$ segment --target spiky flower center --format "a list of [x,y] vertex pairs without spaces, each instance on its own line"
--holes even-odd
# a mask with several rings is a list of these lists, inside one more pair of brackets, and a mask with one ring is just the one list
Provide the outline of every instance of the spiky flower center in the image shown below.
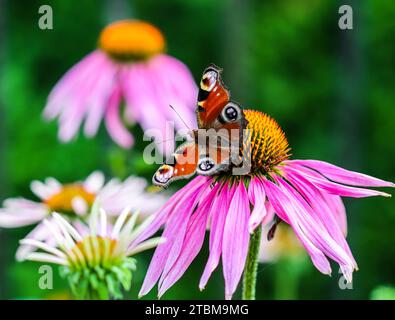
[[132,278],[132,272],[136,267],[136,260],[126,256],[124,251],[121,250],[118,240],[109,237],[91,236],[86,236],[70,250],[68,256],[68,265],[62,268],[62,275],[67,278],[74,295],[80,299],[110,299],[108,298],[122,299],[122,289],[129,290]]
[[146,22],[134,20],[122,20],[109,25],[104,29],[102,31],[99,38],[99,48],[106,52],[110,56],[118,61],[129,61],[146,59],[164,51],[165,47],[165,41],[161,32],[154,26]]
[[273,171],[274,167],[283,161],[289,158],[290,154],[290,148],[284,133],[275,120],[266,114],[258,111],[250,110],[244,110],[245,117],[248,122],[247,129],[251,145],[249,155],[251,159],[251,173],[267,173]]
[[63,212],[69,212],[73,211],[73,201],[78,198],[84,200],[87,205],[90,206],[92,205],[95,199],[95,194],[89,192],[80,184],[70,184],[68,185],[64,185],[61,190],[44,201],[44,202],[52,211]]

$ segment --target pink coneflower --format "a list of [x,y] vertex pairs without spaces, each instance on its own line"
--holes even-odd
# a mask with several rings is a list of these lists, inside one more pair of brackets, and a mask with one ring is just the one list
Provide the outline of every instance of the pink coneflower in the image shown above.
[[[63,184],[54,178],[48,178],[43,182],[34,180],[31,184],[31,191],[41,200],[35,201],[23,198],[14,198],[6,199],[3,204],[3,208],[0,208],[0,227],[7,228],[14,228],[36,224],[38,224],[27,236],[27,238],[52,242],[55,241],[42,222],[46,218],[54,211],[71,217],[85,219],[87,216],[94,202],[97,201],[100,205],[110,216],[118,216],[124,208],[127,207],[134,211],[139,210],[146,215],[150,215],[160,208],[165,202],[167,197],[163,195],[154,194],[146,192],[147,183],[144,179],[132,176],[123,181],[117,179],[113,179],[105,183],[105,178],[102,172],[96,171],[91,174],[83,181],[79,181],[67,184]],[[33,249],[29,246],[21,246],[18,250],[16,256],[19,261]]]
[[[352,282],[352,272],[358,268],[345,238],[346,228],[346,214],[340,197],[348,197],[391,196],[387,193],[359,187],[394,187],[393,183],[344,169],[325,162],[313,160],[289,160],[289,147],[283,131],[273,119],[260,112],[245,110],[244,114],[248,122],[247,128],[251,133],[251,173],[244,176],[233,176],[227,173],[211,177],[197,177],[176,193],[158,213],[150,229],[141,237],[148,237],[165,224],[163,235],[168,241],[156,249],[139,295],[146,295],[158,281],[160,297],[182,276],[199,252],[203,244],[208,223],[210,232],[208,261],[199,284],[200,289],[204,288],[211,274],[217,267],[222,256],[222,266],[225,282],[225,298],[231,299],[245,270],[244,285],[249,287],[255,280],[250,277],[252,270],[256,269],[256,263],[259,250],[259,238],[262,222],[266,224],[273,219],[274,215],[291,226],[301,243],[308,252],[315,267],[324,274],[331,274],[331,268],[328,257],[338,263],[347,281]],[[243,298],[253,298],[254,294],[250,290]]]
[[[133,137],[123,123],[130,124],[138,122],[144,130],[158,129],[152,133],[157,142],[162,142],[166,134],[171,134],[166,127],[166,121],[174,121],[177,129],[186,127],[168,104],[175,106],[182,119],[192,128],[195,123],[193,110],[197,94],[197,88],[193,78],[187,67],[180,61],[164,53],[165,49],[165,41],[163,36],[157,28],[146,22],[131,20],[122,20],[109,25],[101,33],[98,43],[98,49],[92,52],[66,73],[50,93],[44,114],[47,119],[59,118],[59,138],[63,141],[70,141],[76,134],[85,118],[84,132],[86,136],[90,137],[96,134],[103,118],[108,132],[116,143],[125,148],[130,148],[133,144]],[[160,143],[158,147],[163,148],[169,145]],[[122,113],[122,102],[125,102],[125,109]]]

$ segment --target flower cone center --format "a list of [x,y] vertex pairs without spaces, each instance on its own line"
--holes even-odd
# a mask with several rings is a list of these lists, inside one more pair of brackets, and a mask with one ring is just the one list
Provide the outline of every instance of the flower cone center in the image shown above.
[[165,48],[165,41],[163,36],[159,29],[148,23],[135,20],[122,20],[109,25],[104,29],[102,31],[99,38],[99,48],[104,51],[113,58],[119,61],[125,61],[146,59],[156,54],[163,52]]
[[82,185],[78,184],[71,184],[69,185],[64,185],[61,190],[61,191],[53,195],[49,198],[44,201],[44,202],[52,211],[67,212],[73,211],[72,201],[77,197],[81,198],[90,206],[94,203],[95,195],[86,191]]
[[248,154],[251,159],[251,170],[253,174],[258,172],[265,173],[272,171],[274,167],[283,161],[289,158],[290,154],[290,148],[284,133],[275,120],[266,114],[258,111],[248,110],[244,110],[245,117],[248,122],[247,129],[247,133],[251,143]]

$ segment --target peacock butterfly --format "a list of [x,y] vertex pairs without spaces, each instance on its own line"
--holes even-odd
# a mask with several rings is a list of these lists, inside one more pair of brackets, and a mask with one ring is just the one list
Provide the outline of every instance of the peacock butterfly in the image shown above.
[[190,132],[193,141],[188,141],[177,148],[173,154],[173,161],[160,167],[153,176],[153,184],[165,187],[174,180],[189,178],[194,174],[210,176],[226,171],[230,170],[231,166],[240,163],[243,141],[242,135],[247,126],[247,121],[239,104],[230,100],[230,92],[225,86],[220,75],[223,70],[212,64],[204,70],[201,80],[197,100],[196,114],[197,118],[198,128]]

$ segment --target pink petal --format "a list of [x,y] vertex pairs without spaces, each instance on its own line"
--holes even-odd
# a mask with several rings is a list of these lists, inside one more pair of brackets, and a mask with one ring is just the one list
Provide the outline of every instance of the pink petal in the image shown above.
[[[318,248],[329,257],[337,262],[342,266],[344,265],[349,266],[352,268],[356,265],[346,242],[338,227],[338,224],[333,220],[329,222],[325,219],[331,218],[330,214],[323,218],[318,216],[316,212],[296,190],[281,178],[275,176],[275,178],[283,192],[288,195],[295,209],[296,209],[295,222],[300,224],[305,233]],[[322,206],[315,210],[326,210]],[[327,222],[323,224],[322,219]]]
[[[107,60],[102,60],[99,65],[95,66],[95,69],[91,70],[92,66],[90,65],[86,67],[90,71],[86,74],[86,70],[82,70],[81,74],[81,78],[78,78],[79,85],[70,91],[67,96],[62,99],[64,100],[57,102],[62,104],[62,109],[59,118],[59,124],[60,128],[59,133],[59,138],[63,141],[69,141],[74,137],[82,121],[89,109],[89,100],[98,95],[102,94],[101,88],[97,86],[98,80],[98,76],[102,75],[102,77],[110,74],[104,70],[107,70],[108,62]],[[113,73],[115,70],[109,70]],[[97,60],[96,63],[101,60]],[[98,70],[102,70],[99,73]]]
[[99,128],[101,121],[104,117],[105,111],[108,106],[109,101],[111,94],[116,86],[119,86],[118,69],[116,65],[111,61],[106,61],[106,65],[102,66],[94,89],[92,89],[92,94],[89,98],[87,102],[88,106],[84,128],[84,132],[87,137],[93,137],[97,132]]
[[345,237],[346,235],[347,237],[347,218],[345,208],[342,200],[341,197],[325,193],[326,192],[321,192],[322,197],[324,198],[331,211],[333,212],[338,223]]
[[261,182],[259,178],[255,177],[251,179],[250,184],[248,189],[248,193],[250,201],[254,207],[249,220],[249,232],[252,234],[256,227],[261,224],[263,220],[267,213],[265,205],[266,199],[265,191]]
[[230,204],[229,211],[227,215],[224,230],[223,239],[222,256],[223,270],[225,281],[225,298],[230,300],[236,289],[244,269],[244,267],[247,256],[249,242],[248,221],[250,217],[250,207],[247,193],[243,181],[240,184],[234,187],[236,189]]
[[107,129],[110,135],[115,142],[124,148],[130,148],[133,144],[134,140],[132,135],[130,133],[125,127],[120,118],[121,91],[119,87],[115,87],[109,99],[106,113],[105,117],[105,121]]
[[[166,242],[159,245],[155,251],[139,294],[141,296],[147,294],[152,288],[158,280],[165,266],[168,259],[175,261],[181,248],[179,242],[183,240],[189,218],[193,211],[195,206],[194,206],[199,195],[206,186],[206,184],[201,184],[199,179],[195,179],[174,195],[168,202],[164,210],[160,211],[157,217],[152,224],[153,228],[148,229],[150,233],[145,233],[144,237],[140,237],[133,243],[135,244],[144,240],[152,234],[152,231],[156,232],[160,226],[170,214],[172,216],[167,224],[162,236],[166,239]],[[172,252],[176,257],[170,256]]]
[[[175,122],[178,129],[182,129],[186,127],[190,130],[197,127],[195,112],[195,108],[197,93],[197,88],[187,69],[183,71],[187,74],[181,75],[173,71],[171,67],[174,64],[171,57],[158,56],[150,60],[149,65],[151,71],[151,75],[158,97],[158,101],[163,105],[162,109],[167,120]],[[195,90],[191,90],[191,94],[186,98],[185,95],[191,85]],[[176,111],[172,110],[168,105],[172,105]]]
[[178,257],[170,267],[165,267],[159,285],[159,291],[158,296],[161,297],[184,273],[199,252],[203,244],[206,228],[208,218],[211,206],[212,206],[214,197],[216,195],[219,184],[217,184],[206,197],[192,216],[188,223],[185,239],[181,239],[182,247],[180,248]]
[[307,235],[308,235],[307,231],[304,226],[300,224],[298,217],[298,207],[294,205],[289,196],[280,189],[277,185],[265,179],[263,181],[266,193],[267,196],[276,213],[283,220],[288,220],[296,235],[308,252],[311,258],[313,263],[319,271],[325,274],[331,274],[331,268],[329,262],[323,253],[312,241]]
[[284,162],[292,166],[292,164],[303,166],[316,170],[329,179],[335,182],[356,186],[371,187],[395,187],[395,184],[390,182],[386,181],[367,175],[360,173],[347,170],[326,162],[315,160],[289,160]]
[[175,214],[174,209],[177,205],[183,198],[187,198],[191,196],[196,192],[199,192],[211,183],[211,179],[201,176],[195,178],[184,187],[174,194],[159,211],[155,214],[156,216],[148,228],[147,228],[134,240],[131,246],[135,246],[140,243],[144,241],[156,233],[163,224],[167,221],[170,216]]
[[287,166],[287,170],[298,173],[298,172],[303,175],[307,175],[309,179],[314,185],[320,189],[332,194],[340,196],[359,198],[363,197],[378,196],[382,196],[388,197],[392,196],[386,193],[374,190],[358,188],[341,185],[330,181],[324,178],[320,178],[313,174],[312,174],[310,169],[305,168],[301,166]]
[[168,105],[164,106],[162,98],[157,95],[154,80],[153,82],[151,71],[146,64],[141,63],[135,65],[129,69],[128,73],[124,81],[128,80],[124,85],[125,96],[127,103],[127,108],[125,112],[125,116],[132,113],[134,117],[138,117],[137,120],[147,136],[153,137],[158,149],[163,154],[169,154],[174,151],[174,127],[171,131],[166,124],[166,117],[164,116],[165,106],[167,110]]
[[346,265],[357,269],[357,266],[350,249],[343,234],[340,223],[337,220],[336,213],[332,212],[326,201],[321,195],[321,191],[318,189],[306,179],[304,177],[293,174],[288,174],[286,177],[290,182],[311,205],[312,209],[311,214],[315,214],[320,220],[323,226],[329,234],[344,250],[347,253],[348,257],[349,265],[347,262],[337,258],[336,254],[333,259],[341,265]]
[[[203,290],[207,283],[212,273],[216,268],[218,266],[221,255],[222,249],[222,242],[224,227],[230,203],[230,199],[232,198],[233,194],[229,189],[229,185],[225,184],[220,191],[220,192],[216,198],[214,203],[212,207],[211,216],[210,238],[209,249],[210,247],[210,252],[208,260],[202,276],[200,280],[199,286],[200,290]],[[234,188],[232,191],[234,192]]]
[[61,78],[52,90],[48,98],[46,106],[44,110],[44,116],[48,119],[53,119],[59,115],[62,110],[64,106],[64,102],[69,96],[73,94],[91,73],[96,69],[98,65],[102,63],[106,58],[105,54],[99,51],[94,51],[86,56],[79,62],[75,65]]

